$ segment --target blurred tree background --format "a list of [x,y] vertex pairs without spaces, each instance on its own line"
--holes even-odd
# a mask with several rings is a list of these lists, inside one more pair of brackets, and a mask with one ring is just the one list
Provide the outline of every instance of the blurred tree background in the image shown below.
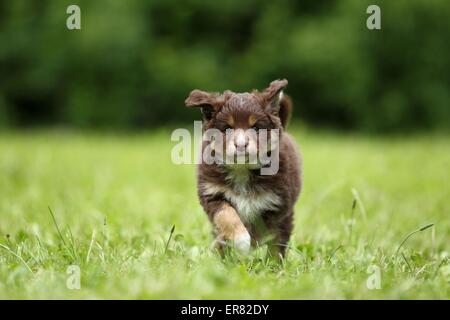
[[[78,127],[144,128],[190,121],[199,117],[198,113],[184,107],[184,100],[191,89],[247,91],[253,88],[263,89],[272,79],[285,78],[289,80],[288,92],[293,98],[296,106],[295,117],[311,125],[375,132],[448,129],[450,121],[450,18],[450,0],[391,0],[377,1],[355,0],[334,1],[326,0],[294,1],[240,0],[206,1],[195,0],[163,1],[130,0],[122,1],[0,0],[0,127],[63,125]],[[81,30],[66,29],[66,9],[72,3],[81,7]],[[367,6],[375,3],[381,7],[381,30],[366,29]]]

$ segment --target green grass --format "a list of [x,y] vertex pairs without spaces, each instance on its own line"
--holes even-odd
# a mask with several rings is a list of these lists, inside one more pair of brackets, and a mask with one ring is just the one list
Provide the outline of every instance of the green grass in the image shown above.
[[[304,190],[296,207],[295,228],[287,260],[280,265],[265,260],[265,251],[262,247],[247,258],[230,255],[223,260],[211,248],[211,227],[197,200],[195,184],[195,167],[188,165],[176,166],[170,162],[171,141],[169,131],[135,135],[80,134],[61,131],[46,131],[0,134],[0,298],[160,298],[164,299],[239,298],[267,299],[376,298],[399,299],[414,298],[450,298],[450,270],[449,259],[450,227],[450,138],[445,136],[426,136],[381,138],[292,130],[301,147],[304,159]],[[69,290],[66,286],[68,265],[79,264],[81,272],[81,290]],[[365,284],[370,274],[366,271],[374,264],[381,270],[381,290],[369,290]],[[412,235],[402,246],[396,256],[397,249],[408,234],[431,223],[435,226]],[[176,228],[168,244],[168,240],[173,224]],[[353,212],[352,207],[355,197],[359,197]],[[57,228],[48,207],[54,212]]]

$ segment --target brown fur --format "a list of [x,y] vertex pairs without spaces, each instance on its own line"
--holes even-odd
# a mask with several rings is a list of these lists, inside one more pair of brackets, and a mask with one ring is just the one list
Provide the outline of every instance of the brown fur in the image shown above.
[[[210,165],[203,163],[198,166],[198,194],[203,207],[214,227],[214,232],[217,240],[233,241],[236,234],[243,234],[247,230],[251,237],[253,244],[261,240],[265,235],[258,226],[258,221],[262,221],[264,228],[273,238],[273,244],[278,254],[284,255],[293,227],[294,206],[299,196],[301,188],[301,174],[300,157],[294,141],[284,130],[288,122],[292,106],[290,98],[284,95],[280,101],[280,93],[287,85],[287,80],[276,80],[271,83],[268,88],[261,92],[255,90],[250,93],[235,93],[231,91],[226,91],[222,94],[193,90],[185,102],[188,107],[201,107],[204,118],[204,129],[215,128],[224,132],[229,128],[246,130],[254,126],[259,128],[280,130],[279,150],[279,171],[273,175],[261,175],[260,171],[245,166],[233,168],[217,164]],[[247,209],[247,200],[249,207],[255,208],[255,220],[247,220],[242,208]]]

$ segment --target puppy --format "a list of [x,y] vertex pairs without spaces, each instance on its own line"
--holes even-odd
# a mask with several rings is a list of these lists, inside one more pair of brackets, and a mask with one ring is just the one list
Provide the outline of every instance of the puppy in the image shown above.
[[288,84],[288,80],[275,80],[262,92],[255,90],[249,93],[236,93],[228,90],[221,94],[193,90],[185,101],[186,107],[200,107],[203,115],[203,131],[202,154],[204,160],[198,166],[197,182],[199,200],[213,226],[216,243],[221,251],[227,246],[235,247],[238,251],[245,254],[249,252],[252,246],[270,237],[268,242],[271,254],[280,257],[284,257],[293,226],[294,207],[301,190],[301,171],[300,156],[293,140],[285,131],[290,116],[291,100],[281,92]]

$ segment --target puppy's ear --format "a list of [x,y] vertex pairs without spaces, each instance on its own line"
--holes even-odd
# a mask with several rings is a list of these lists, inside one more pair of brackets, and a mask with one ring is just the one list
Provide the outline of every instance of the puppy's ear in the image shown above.
[[202,113],[205,120],[211,120],[214,113],[218,108],[220,102],[216,93],[211,93],[195,89],[193,90],[185,101],[185,105],[188,107],[200,107]]
[[262,93],[264,100],[265,106],[265,110],[273,114],[278,115],[280,108],[280,102],[283,96],[282,90],[287,86],[288,82],[285,78],[281,80],[276,80],[270,83],[269,87],[266,88]]

